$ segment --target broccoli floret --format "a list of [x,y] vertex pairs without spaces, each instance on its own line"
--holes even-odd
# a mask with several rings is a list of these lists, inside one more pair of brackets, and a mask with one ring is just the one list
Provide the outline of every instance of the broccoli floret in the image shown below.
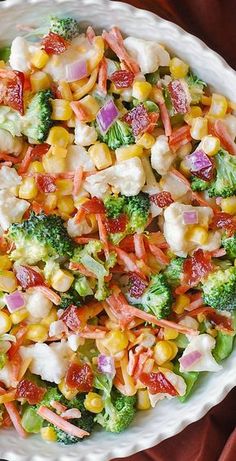
[[46,140],[50,127],[51,129],[52,123],[51,117],[52,111],[52,106],[50,100],[53,96],[51,90],[41,90],[33,96],[26,110],[25,114],[23,118],[23,124],[22,133],[29,138],[39,142],[43,142]]
[[121,195],[121,196],[112,195],[112,194],[105,197],[104,202],[105,207],[107,216],[109,218],[115,218],[119,217],[122,212],[123,212],[126,201],[126,197]]
[[208,189],[210,185],[210,183],[199,178],[195,176],[194,175],[191,179],[191,189],[194,191],[204,191]]
[[0,49],[0,60],[3,60],[5,63],[9,61],[9,59],[11,51],[11,47],[6,46],[1,48]]
[[150,208],[150,202],[148,194],[141,192],[135,196],[126,197],[125,213],[129,216],[129,226],[131,230],[129,233],[140,231],[144,230],[147,224]]
[[230,155],[226,150],[220,149],[218,153],[214,156],[216,168],[216,177],[208,191],[209,196],[212,197],[218,196],[225,197],[233,196],[236,192],[236,158],[232,155]]
[[154,314],[158,319],[166,318],[170,314],[172,302],[172,297],[171,290],[167,282],[166,278],[163,274],[159,274],[153,276],[148,287],[143,294],[141,302],[144,310],[149,313]]
[[184,261],[185,259],[181,257],[177,257],[177,258],[172,259],[170,263],[167,267],[164,272],[164,274],[169,285],[173,288],[175,288],[181,284],[181,280],[183,275],[183,267]]
[[99,131],[99,129],[97,125],[96,128],[99,135],[99,139],[107,144],[110,149],[114,150],[124,145],[134,144],[135,140],[135,139],[133,135],[131,127],[126,123],[120,120],[117,120],[111,127],[104,136]]
[[202,285],[203,295],[203,299],[205,304],[217,309],[221,310],[232,311],[236,308],[236,267],[231,267],[225,270],[218,270],[209,274],[207,278]]
[[206,83],[197,76],[190,72],[188,76],[186,78],[186,82],[187,82],[191,97],[191,103],[194,104],[198,104],[200,101],[204,93],[204,89],[207,85]]
[[233,236],[229,237],[226,236],[228,235],[224,235],[222,239],[222,244],[226,251],[228,257],[232,259],[235,259],[236,257],[236,232]]
[[14,242],[15,248],[11,254],[11,258],[14,260],[19,260],[33,264],[41,260],[46,260],[50,257],[64,257],[68,258],[73,254],[74,244],[68,234],[63,221],[58,215],[46,215],[43,213],[37,214],[31,213],[30,218],[20,223],[16,223],[11,226],[8,233],[8,237]]
[[61,302],[60,303],[59,308],[64,309],[68,308],[70,305],[74,305],[77,306],[81,305],[81,300],[79,295],[75,288],[70,288],[67,292],[63,293],[60,293],[61,298]]
[[79,28],[79,24],[77,20],[69,17],[65,18],[52,17],[50,23],[50,31],[59,35],[65,39],[69,41],[78,36],[80,32]]
[[95,421],[103,427],[109,432],[118,433],[123,431],[130,425],[134,418],[136,411],[136,396],[125,396],[115,389],[112,389],[110,396],[106,395],[105,402],[105,406],[104,411],[96,416]]

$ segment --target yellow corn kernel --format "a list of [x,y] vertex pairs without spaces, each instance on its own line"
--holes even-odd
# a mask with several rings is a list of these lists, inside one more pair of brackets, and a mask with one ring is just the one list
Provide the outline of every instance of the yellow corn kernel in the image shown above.
[[151,149],[151,148],[154,144],[156,140],[155,139],[152,135],[148,133],[144,133],[137,141],[137,145],[139,145],[143,147],[145,149]]
[[185,123],[186,123],[191,126],[194,118],[193,117],[190,113],[189,111],[188,114],[187,112],[184,116],[184,119]]
[[90,92],[94,86],[95,85],[98,73],[98,69],[95,68],[88,79],[84,79],[80,81],[76,82],[74,82],[74,86],[76,83],[77,87],[73,95],[73,100],[79,100],[84,96]]
[[57,204],[57,199],[58,199],[56,194],[54,193],[49,193],[45,195],[44,202],[45,208],[46,208],[50,211],[54,210],[56,208]]
[[222,199],[220,204],[222,211],[230,214],[235,215],[236,213],[236,196],[231,196],[233,197],[227,197],[229,198]]
[[60,197],[57,204],[58,210],[62,213],[69,215],[71,215],[75,210],[74,202],[72,196],[67,195],[69,196]]
[[34,178],[32,177],[25,177],[27,178],[23,178],[19,188],[19,198],[23,199],[30,200],[36,197],[38,193],[38,189]]
[[56,308],[53,307],[48,315],[48,316],[45,317],[41,320],[41,324],[47,326],[45,327],[49,327],[51,323],[58,320],[57,312]]
[[200,323],[204,322],[206,320],[206,316],[202,313],[200,314],[198,314],[197,317],[197,321]]
[[12,313],[11,316],[11,320],[14,325],[15,325],[20,323],[27,318],[29,314],[27,310],[24,308]]
[[148,392],[146,389],[139,389],[137,393],[137,409],[140,410],[147,410],[151,408],[151,405]]
[[74,200],[74,204],[77,210],[78,209],[79,209],[82,204],[89,200],[90,199],[86,196],[84,196],[76,198],[75,202]]
[[201,117],[197,117],[193,119],[190,131],[190,133],[193,139],[197,140],[201,140],[202,138],[208,134],[208,120],[205,118]]
[[128,338],[125,332],[124,332],[120,330],[113,330],[109,332],[108,332],[103,340],[101,340],[104,346],[108,349],[111,354],[115,354],[122,351],[124,348],[125,350],[128,345]]
[[0,69],[1,69],[6,67],[4,60],[0,60]]
[[30,324],[32,325],[28,325],[27,333],[26,334],[26,338],[31,341],[36,342],[42,342],[42,343],[46,341],[48,337],[48,329],[45,325],[39,324]]
[[43,440],[49,442],[56,442],[57,438],[57,436],[56,431],[52,428],[54,427],[43,427],[40,429],[40,433]]
[[107,168],[112,165],[112,160],[111,153],[109,148],[105,143],[101,143],[97,142],[89,148],[88,152],[97,169],[100,170]]
[[204,96],[204,94],[201,98],[201,103],[204,105],[209,106],[211,105],[211,101],[213,99],[209,96]]
[[104,403],[102,397],[97,393],[93,392],[89,392],[86,396],[85,400],[84,401],[84,405],[86,409],[87,410],[91,412],[96,414],[102,412],[104,408]]
[[189,69],[189,65],[177,57],[175,57],[171,59],[170,64],[170,71],[173,78],[176,79],[182,78],[186,77],[187,74]]
[[68,291],[72,284],[74,280],[74,277],[70,271],[59,269],[53,274],[51,278],[51,282],[52,288],[56,290],[61,292],[65,292]]
[[47,63],[49,59],[49,55],[43,50],[41,49],[37,51],[33,54],[33,55],[31,59],[31,64],[38,69],[42,69]]
[[86,120],[87,122],[91,122],[94,120],[95,120],[97,114],[100,109],[100,106],[98,102],[93,96],[89,95],[88,95],[81,99],[80,98],[79,104],[87,115],[88,116]]
[[62,99],[55,99],[51,101],[52,107],[52,117],[51,115],[52,120],[61,121],[65,121],[69,120],[72,116],[72,110],[70,106],[70,102],[66,100]]
[[152,85],[148,82],[144,81],[135,81],[133,84],[132,92],[132,96],[142,102],[146,101],[148,98],[150,94],[152,89]]
[[46,141],[48,144],[58,146],[65,148],[67,147],[70,141],[70,133],[64,128],[59,126],[55,126],[50,129],[48,137]]
[[171,328],[164,328],[164,338],[165,340],[169,340],[176,339],[177,338],[179,333],[175,329]]
[[190,298],[185,294],[179,294],[181,295],[177,295],[176,298],[175,305],[174,303],[173,309],[176,314],[182,314],[186,308],[187,307],[189,306],[190,302]]
[[17,281],[15,276],[13,272],[6,270],[0,270],[0,291],[9,292],[14,292],[17,287]]
[[176,344],[170,341],[164,340],[158,341],[154,348],[154,358],[157,364],[161,365],[173,359],[176,355],[178,351]]
[[64,379],[59,383],[58,387],[61,392],[67,400],[71,400],[78,394],[78,390],[73,390],[69,388],[66,384]]
[[220,141],[217,137],[210,135],[208,135],[203,137],[199,146],[198,147],[203,149],[204,152],[209,156],[213,156],[219,151],[220,147]]
[[65,171],[66,167],[66,162],[65,158],[57,158],[57,157],[52,155],[49,153],[47,153],[47,154],[43,156],[43,161],[42,159],[43,166],[46,172],[49,173],[62,173]]
[[55,182],[57,188],[57,192],[60,196],[64,196],[71,195],[73,191],[73,181],[70,179],[57,179]]
[[176,153],[178,157],[179,158],[183,160],[186,156],[190,154],[192,150],[192,146],[191,142],[189,142],[179,148]]
[[124,89],[120,88],[120,89],[116,87],[114,83],[112,82],[110,86],[110,89],[111,93],[117,94],[121,95]]
[[47,89],[49,88],[51,84],[51,80],[49,76],[49,75],[44,72],[40,71],[37,71],[30,76],[30,80],[32,91],[35,93],[41,90]]
[[50,150],[51,155],[54,156],[58,158],[66,158],[67,154],[67,149],[63,147],[61,147],[57,145],[53,145]]
[[35,162],[31,162],[29,168],[29,172],[34,173],[44,173],[45,171],[43,167],[43,166],[42,162],[38,161],[33,161]]
[[12,265],[12,261],[9,259],[8,255],[0,255],[0,270],[7,270],[11,269]]
[[203,113],[201,107],[199,106],[191,106],[189,113],[191,117],[195,118],[197,117],[201,117]]
[[0,311],[0,335],[7,333],[10,330],[12,325],[12,321],[10,315],[9,315],[5,312],[4,311]]
[[213,337],[217,337],[218,332],[217,331],[215,328],[207,328],[206,331],[206,333],[212,336]]
[[196,225],[192,227],[187,234],[186,238],[195,243],[200,245],[204,245],[208,240],[208,234],[207,230],[203,227],[198,225]]
[[188,164],[185,159],[183,159],[180,164],[179,169],[182,174],[186,177],[187,177],[187,178],[191,176],[190,168],[189,168]]
[[117,161],[120,162],[124,160],[127,160],[134,157],[141,157],[143,154],[143,148],[141,145],[133,144],[134,145],[125,146],[118,148],[115,151]]
[[224,117],[227,111],[228,107],[227,99],[223,95],[215,93],[213,93],[210,107],[208,114],[208,115],[213,117],[218,118]]
[[59,81],[58,89],[62,97],[62,99],[64,99],[68,101],[72,101],[73,99],[73,98],[69,83],[65,81]]
[[172,371],[174,368],[174,366],[172,362],[165,362],[162,366],[162,368],[167,369]]

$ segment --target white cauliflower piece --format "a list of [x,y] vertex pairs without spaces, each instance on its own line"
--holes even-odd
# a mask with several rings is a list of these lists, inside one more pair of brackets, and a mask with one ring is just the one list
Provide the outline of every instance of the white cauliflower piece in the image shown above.
[[13,41],[11,47],[11,51],[9,60],[11,68],[18,71],[25,72],[29,72],[31,68],[31,60],[32,56],[40,47],[33,45],[25,40],[26,39],[18,35]]
[[[148,158],[145,157],[141,159],[145,174],[146,179],[146,183],[142,189],[142,191],[150,195],[154,195],[160,192],[161,190],[159,185],[156,180],[155,176],[151,167],[150,162]],[[151,202],[150,205],[150,210],[153,218],[162,214],[163,210],[163,209],[159,207],[153,202]]]
[[235,116],[231,114],[227,114],[222,120],[227,128],[227,129],[229,133],[232,138],[233,142],[235,140],[236,134],[236,116]]
[[48,316],[49,313],[53,305],[51,301],[40,291],[35,288],[29,288],[25,294],[25,307],[31,316],[35,319],[40,320],[47,316]]
[[15,197],[6,190],[0,190],[0,225],[3,229],[5,231],[10,227],[12,223],[20,222],[26,210],[29,208],[30,204],[25,200],[19,199]]
[[170,61],[170,57],[169,53],[165,50],[163,46],[154,41],[150,41],[139,38],[131,37],[127,37],[124,41],[125,46],[130,55],[137,61],[140,67],[142,73],[146,74],[154,72],[158,70],[159,66],[168,66]]
[[165,175],[169,170],[175,158],[174,154],[171,150],[168,143],[168,138],[164,135],[160,135],[151,149],[151,164],[153,169],[157,171],[160,175]]
[[95,143],[97,139],[98,136],[95,127],[89,125],[85,123],[83,123],[78,120],[76,120],[75,129],[75,144],[82,146],[90,146],[90,145]]
[[9,131],[0,128],[0,151],[17,156],[21,153],[23,145],[23,141],[22,138],[14,137],[12,135]]
[[128,196],[132,196],[136,195],[140,192],[143,187],[145,183],[145,174],[141,160],[137,157],[135,157],[119,163],[95,174],[90,176],[86,179],[84,183],[84,187],[92,196],[103,197],[105,193],[109,190],[109,185],[115,187],[116,190],[122,194]]
[[0,189],[8,189],[12,187],[14,187],[20,184],[22,179],[17,173],[18,172],[14,169],[16,168],[11,168],[6,166],[2,166],[2,167],[0,170]]
[[[179,396],[183,396],[186,392],[186,384],[183,378],[171,371],[164,368],[159,368],[159,370],[172,385],[176,390]],[[175,397],[167,393],[163,393],[151,394],[149,391],[149,397],[151,405],[153,408],[156,406],[157,402],[166,398],[170,399]]]
[[58,384],[59,384],[65,375],[69,365],[69,361],[72,353],[66,342],[61,342],[57,343],[52,343],[48,345],[44,343],[37,343],[28,347],[20,346],[20,353],[23,359],[28,358],[32,358],[30,365],[30,369],[31,373],[38,375],[44,380]]
[[222,366],[217,363],[211,353],[212,349],[214,349],[216,341],[213,337],[208,334],[200,334],[202,335],[192,337],[190,342],[184,351],[182,358],[193,352],[197,351],[203,355],[200,358],[190,366],[187,368],[183,367],[180,359],[180,372],[189,371],[202,372],[204,371],[217,372],[222,369]]
[[12,377],[12,369],[10,364],[8,362],[0,371],[0,381],[8,388],[12,386],[13,386]]
[[[183,220],[183,212],[190,211],[196,211],[198,215],[198,224],[203,227],[207,228],[213,216],[213,212],[211,208],[205,207],[196,207],[176,202],[170,205],[164,212],[164,225],[163,229],[166,240],[169,245],[172,252],[178,256],[187,256],[187,254],[198,248],[202,248],[203,246],[191,241],[187,234],[190,229],[191,231],[191,225],[186,225]],[[209,232],[209,238],[207,244],[211,245],[212,250],[216,250],[221,246],[218,237],[218,233]],[[205,243],[204,248],[207,248]]]
[[68,148],[67,152],[66,161],[66,167],[67,171],[77,171],[75,170],[82,166],[84,171],[92,171],[94,170],[94,166],[93,162],[90,157],[85,148],[80,145],[70,145]]
[[79,335],[77,334],[72,334],[68,336],[68,344],[72,351],[76,352],[81,344],[81,339]]
[[173,173],[169,172],[161,178],[160,185],[162,190],[165,191],[170,192],[171,195],[174,200],[176,200],[180,199],[186,195],[189,191],[189,189],[187,185],[176,177]]
[[76,223],[76,218],[75,217],[71,218],[67,221],[67,231],[69,235],[73,238],[76,237],[80,237],[78,236],[89,234],[92,230],[91,225],[90,227],[86,220],[86,219],[81,220],[81,222],[80,223]]

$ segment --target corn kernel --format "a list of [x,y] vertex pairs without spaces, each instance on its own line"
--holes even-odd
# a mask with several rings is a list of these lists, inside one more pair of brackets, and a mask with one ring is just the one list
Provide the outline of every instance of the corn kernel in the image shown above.
[[50,211],[54,210],[56,208],[57,204],[57,199],[58,199],[56,194],[54,193],[49,193],[45,195],[44,202],[45,208],[46,208]]
[[187,234],[186,238],[195,243],[200,245],[204,245],[208,240],[208,234],[207,230],[203,227],[198,225],[196,225],[192,227]]
[[13,324],[16,325],[20,323],[27,318],[29,314],[27,310],[24,308],[12,313],[11,315],[11,319]]
[[57,145],[53,145],[50,150],[51,155],[54,156],[58,158],[66,158],[67,154],[67,149],[63,147],[61,147]]
[[95,165],[98,170],[101,170],[107,168],[112,165],[112,159],[110,150],[108,146],[104,143],[100,143],[98,142],[91,146],[88,151],[91,158]]
[[17,281],[15,276],[13,272],[6,270],[0,270],[0,291],[9,292],[14,292],[17,287]]
[[171,328],[164,328],[164,339],[167,340],[175,339],[177,338],[179,333],[175,329]]
[[35,162],[31,162],[29,166],[29,172],[34,173],[44,173],[45,171],[43,167],[43,166],[42,162],[38,161],[33,161]]
[[199,106],[191,106],[189,114],[194,118],[199,117],[201,117],[203,113],[201,107]]
[[132,92],[132,96],[142,102],[146,101],[148,98],[150,94],[152,89],[152,85],[148,82],[144,81],[135,81],[133,85]]
[[213,93],[210,107],[208,114],[208,115],[213,117],[218,118],[224,117],[227,111],[228,107],[227,99],[222,95],[215,93]]
[[62,173],[65,171],[66,167],[66,162],[65,158],[58,158],[55,156],[50,155],[50,153],[47,153],[47,154],[43,156],[43,161],[42,159],[43,166],[46,172],[49,173]]
[[236,214],[236,196],[231,196],[233,197],[227,197],[229,198],[222,199],[220,205],[223,212],[228,213],[234,215]]
[[51,80],[49,76],[49,75],[44,72],[40,71],[37,71],[30,76],[30,80],[32,91],[35,93],[41,90],[47,89],[49,88],[51,84]]
[[154,348],[154,358],[157,364],[161,365],[173,359],[176,355],[178,351],[176,344],[170,341],[164,340],[158,341]]
[[70,135],[68,131],[64,128],[59,126],[55,126],[50,129],[48,137],[46,141],[48,144],[53,145],[59,146],[65,148],[67,147],[70,141]]
[[188,114],[187,112],[184,116],[184,119],[185,123],[186,123],[191,126],[194,119],[192,115],[188,112]]
[[173,307],[174,312],[177,314],[182,314],[186,308],[187,307],[190,305],[190,299],[187,295],[183,294],[179,295],[177,295],[175,303]]
[[52,107],[52,117],[51,115],[52,120],[61,121],[65,121],[69,120],[72,116],[72,109],[71,109],[69,101],[61,99],[55,99],[51,101]]
[[125,332],[124,332],[120,330],[113,330],[109,332],[108,332],[103,340],[101,340],[104,346],[108,349],[111,354],[115,354],[122,351],[124,348],[125,350],[128,345],[128,338]]
[[57,188],[57,192],[60,196],[64,196],[71,195],[73,191],[73,183],[71,179],[57,179],[55,182]]
[[117,161],[120,162],[124,160],[127,160],[134,157],[141,157],[143,154],[143,148],[141,145],[133,144],[135,145],[123,146],[121,147],[116,149],[115,152]]
[[58,387],[60,391],[64,396],[67,400],[71,400],[78,394],[78,390],[73,390],[69,388],[66,384],[64,379],[59,383]]
[[179,169],[182,174],[186,177],[187,177],[187,178],[191,176],[191,172],[187,162],[186,163],[186,159],[183,159],[180,164]]
[[1,69],[6,67],[4,60],[0,60],[0,69]]
[[192,124],[190,131],[190,133],[193,139],[200,140],[205,136],[208,134],[208,120],[205,118],[201,117],[197,117],[193,119]]
[[212,328],[207,328],[206,331],[206,333],[212,336],[212,337],[216,337],[218,333],[216,329]]
[[36,51],[32,57],[31,60],[31,64],[35,67],[39,69],[42,69],[47,63],[49,59],[49,55],[43,50],[41,49],[37,51]]
[[187,74],[189,69],[189,65],[177,57],[175,57],[171,59],[170,64],[170,71],[173,78],[176,79],[182,78],[186,77]]
[[201,98],[201,102],[203,105],[210,106],[211,104],[211,102],[212,98],[207,96],[204,96],[204,94]]
[[7,270],[11,269],[12,265],[12,261],[9,259],[8,255],[0,255],[0,270]]
[[200,323],[204,322],[206,320],[206,316],[202,313],[200,314],[198,314],[197,317],[197,321]]
[[40,429],[40,433],[43,440],[49,442],[56,442],[57,438],[57,436],[56,431],[52,428],[54,427],[43,427]]
[[72,196],[63,196],[65,197],[60,197],[57,204],[58,209],[61,213],[65,213],[66,214],[71,215],[75,210],[74,202]]
[[51,278],[51,282],[52,288],[56,290],[61,292],[65,292],[68,291],[72,284],[74,280],[72,273],[66,270],[59,269],[53,274]]
[[146,389],[139,389],[137,393],[137,409],[140,410],[146,410],[150,409],[151,405],[148,392]]
[[41,321],[41,324],[47,326],[45,327],[49,327],[51,323],[57,320],[58,320],[57,312],[56,308],[53,307],[48,315],[49,316],[44,317]]
[[48,328],[45,326],[41,324],[30,324],[32,325],[28,325],[27,333],[26,334],[26,338],[31,341],[36,342],[42,342],[42,343],[46,341],[48,337]]
[[96,414],[102,412],[104,408],[104,403],[101,396],[98,394],[94,392],[89,392],[86,396],[86,397],[84,401],[84,405],[86,409],[87,410],[91,412]]
[[89,95],[88,95],[83,98],[79,100],[79,104],[84,111],[87,115],[86,122],[91,122],[94,120],[95,120],[97,114],[100,109],[100,106],[96,99],[93,96]]
[[156,140],[155,139],[152,135],[148,133],[144,133],[137,141],[137,145],[139,145],[143,147],[145,149],[151,149],[151,148],[154,144]]
[[19,188],[19,198],[23,199],[30,200],[36,197],[38,193],[38,189],[34,178],[32,177],[25,177],[27,178],[23,178]]
[[112,82],[110,86],[110,89],[111,93],[117,94],[121,95],[123,90],[121,87],[121,89],[117,88],[113,82]]
[[176,153],[177,157],[183,160],[184,158],[192,152],[192,146],[191,142],[189,142],[179,148]]
[[220,140],[216,137],[211,135],[207,135],[202,138],[201,142],[198,147],[199,148],[201,149],[202,148],[205,153],[209,156],[214,156],[219,151],[220,147]]
[[71,91],[69,83],[65,81],[59,81],[58,89],[61,95],[62,99],[64,99],[68,101],[72,101],[73,100],[73,96]]
[[173,363],[168,361],[169,362],[165,362],[162,366],[162,368],[167,369],[172,371],[174,368],[174,367]]
[[10,330],[12,325],[12,321],[10,315],[9,315],[5,312],[4,311],[0,311],[0,335],[7,333]]

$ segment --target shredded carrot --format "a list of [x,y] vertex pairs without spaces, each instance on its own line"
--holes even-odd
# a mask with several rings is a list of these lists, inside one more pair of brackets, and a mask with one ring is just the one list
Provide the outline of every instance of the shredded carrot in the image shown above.
[[6,409],[13,424],[20,437],[25,438],[26,438],[28,434],[27,433],[23,428],[21,422],[21,418],[16,406],[15,402],[9,402],[4,404]]
[[124,61],[129,70],[133,72],[135,74],[137,74],[140,70],[139,66],[135,60],[130,56],[125,48],[122,35],[117,27],[113,27],[110,32],[104,31],[103,32],[102,36],[112,50],[118,57],[120,61]]
[[157,246],[149,243],[149,247],[150,251],[156,258],[160,263],[165,265],[169,264],[170,260],[170,258]]
[[144,242],[144,236],[141,234],[136,234],[138,233],[134,234],[134,244],[135,252],[137,259],[141,259],[146,260],[146,254]]
[[8,352],[8,356],[10,361],[12,360],[15,355],[18,351],[20,347],[23,343],[24,342],[27,331],[27,325],[23,324],[23,322],[22,322],[18,330],[15,334],[16,338],[16,342],[14,343],[12,343],[11,347]]
[[78,224],[80,224],[83,220],[85,217],[86,213],[84,209],[80,208],[79,209],[76,214],[74,218],[75,218],[75,222]]
[[77,168],[74,175],[73,192],[73,196],[77,196],[81,187],[83,178],[83,167],[78,167],[80,168]]
[[105,96],[107,93],[107,63],[106,58],[103,58],[100,63],[99,67],[98,78],[98,88]]
[[81,236],[83,237],[76,237],[73,239],[76,243],[84,245],[85,244],[89,243],[91,241],[97,240],[98,242],[98,238],[94,237],[85,237]]
[[63,418],[44,406],[42,406],[38,409],[37,414],[47,421],[53,424],[60,429],[69,434],[76,437],[81,438],[90,435],[87,431],[85,431],[63,419]]
[[140,270],[137,264],[136,263],[135,258],[131,256],[133,255],[131,253],[129,254],[124,251],[116,246],[109,246],[116,251],[118,257],[121,263],[121,264],[125,266],[126,271],[130,272],[134,272],[138,273],[141,277],[144,277],[143,273]]
[[12,390],[11,390],[7,392],[4,393],[6,394],[0,394],[0,404],[4,404],[16,400],[16,389]]
[[57,401],[54,401],[54,400],[50,402],[50,406],[57,411],[57,412],[62,413],[68,409],[66,406]]
[[170,146],[173,149],[177,150],[176,148],[180,142],[182,142],[184,139],[187,143],[188,142],[191,140],[190,129],[189,125],[185,125],[179,128],[178,128],[174,131],[172,133],[169,140]]
[[81,274],[87,276],[85,277],[90,277],[95,278],[95,274],[90,271],[83,266],[83,264],[79,263],[70,262],[69,264],[69,268],[70,270],[79,271]]
[[96,214],[96,219],[98,224],[98,228],[99,234],[100,239],[104,246],[104,252],[107,259],[109,256],[109,248],[107,232],[106,228],[104,224],[104,215],[100,214]]
[[107,329],[102,327],[98,327],[95,325],[86,325],[84,329],[79,333],[80,335],[80,337],[88,339],[103,339],[105,336],[107,332]]
[[29,166],[31,162],[33,149],[31,146],[29,146],[23,159],[18,169],[18,173],[21,174],[25,173],[28,169]]
[[90,121],[90,116],[88,112],[85,108],[81,103],[80,101],[72,101],[70,104],[71,107],[77,119],[81,121],[82,122],[86,122]]
[[177,170],[173,168],[171,170],[172,175],[173,174],[181,181],[190,189],[191,189],[190,183],[186,177]]
[[0,152],[0,161],[3,160],[10,162],[13,164],[19,163],[19,159],[16,157],[15,157],[3,152]]
[[16,384],[19,379],[19,375],[22,364],[22,359],[20,353],[19,355],[19,351],[20,350],[16,351],[10,362],[10,370],[12,382]]
[[51,289],[43,285],[38,285],[34,288],[40,291],[51,301],[56,305],[59,305],[61,301],[61,297],[57,294]]

